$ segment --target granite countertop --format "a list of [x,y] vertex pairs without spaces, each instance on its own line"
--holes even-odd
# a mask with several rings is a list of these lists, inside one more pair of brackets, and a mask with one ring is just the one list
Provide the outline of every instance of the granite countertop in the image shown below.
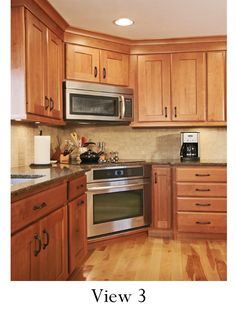
[[34,190],[51,184],[57,182],[72,178],[77,176],[82,175],[87,171],[91,169],[83,165],[83,168],[78,165],[75,166],[73,165],[57,164],[47,168],[43,167],[37,167],[33,168],[28,166],[17,167],[11,168],[11,175],[27,175],[31,176],[38,175],[43,175],[39,178],[34,178],[30,181],[18,184],[11,185],[11,197],[14,198],[21,194],[29,192],[33,192]]
[[88,171],[92,168],[101,168],[108,167],[121,166],[147,164],[166,165],[197,166],[226,166],[227,164],[226,160],[206,160],[202,159],[197,162],[181,162],[180,159],[151,159],[149,160],[120,160],[116,163],[87,164],[55,164],[48,168],[40,167],[33,168],[28,166],[20,167],[16,167],[11,169],[11,175],[44,175],[39,178],[34,178],[30,181],[18,184],[11,185],[11,195],[12,199],[18,198],[20,194],[21,195],[26,193],[35,191],[36,189],[41,188],[56,182],[66,180],[83,174]]

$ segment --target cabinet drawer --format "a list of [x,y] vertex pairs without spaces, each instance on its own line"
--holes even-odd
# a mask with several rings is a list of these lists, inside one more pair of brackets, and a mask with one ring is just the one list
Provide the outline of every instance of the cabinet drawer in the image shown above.
[[192,196],[213,197],[217,196],[222,197],[226,197],[227,193],[227,187],[226,183],[178,183],[176,184],[177,196]]
[[187,213],[177,213],[177,221],[178,231],[181,232],[192,232],[213,233],[226,233],[227,218],[226,213],[189,213],[185,212]]
[[67,184],[65,183],[58,186],[54,187],[42,192],[40,192],[32,196],[26,198],[22,200],[12,203],[11,212],[11,231],[14,232],[19,229],[27,225],[48,213],[55,209],[56,209],[66,204],[67,200]]
[[79,177],[70,181],[69,184],[69,200],[71,200],[85,193],[86,189],[86,176],[82,176],[80,177]]
[[184,198],[178,197],[177,200],[177,211],[201,211],[206,212],[204,211],[222,212],[226,212],[227,210],[227,202],[226,198]]
[[227,180],[227,175],[226,168],[224,167],[180,167],[176,168],[176,181],[183,181],[202,182],[226,182]]

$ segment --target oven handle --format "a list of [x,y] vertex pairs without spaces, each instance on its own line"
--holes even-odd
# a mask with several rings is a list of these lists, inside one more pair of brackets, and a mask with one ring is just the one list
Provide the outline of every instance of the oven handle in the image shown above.
[[95,187],[89,188],[88,186],[87,191],[101,191],[108,190],[116,188],[121,188],[138,187],[143,188],[144,185],[147,184],[148,184],[148,182],[146,183],[145,182],[143,183],[130,184],[124,185],[109,186],[103,187]]

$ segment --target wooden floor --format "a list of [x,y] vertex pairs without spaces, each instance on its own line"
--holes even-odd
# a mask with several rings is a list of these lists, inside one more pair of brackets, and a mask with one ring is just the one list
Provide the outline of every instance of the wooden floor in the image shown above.
[[212,281],[227,280],[226,259],[226,241],[222,240],[168,240],[149,237],[145,236],[123,240],[100,247],[92,251],[83,266],[74,273],[71,280],[106,281],[106,280],[115,281],[174,281],[189,281],[193,280],[204,281],[208,280]]

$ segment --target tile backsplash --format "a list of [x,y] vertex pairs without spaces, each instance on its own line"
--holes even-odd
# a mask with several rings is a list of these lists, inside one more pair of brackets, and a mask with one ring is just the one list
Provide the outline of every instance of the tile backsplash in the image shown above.
[[180,132],[184,131],[188,132],[196,131],[200,131],[200,156],[204,159],[226,159],[227,149],[227,133],[226,128],[201,128],[195,129],[157,128],[133,129],[128,126],[97,126],[61,127],[56,127],[36,126],[29,124],[17,123],[13,122],[11,126],[11,144],[12,156],[11,163],[12,167],[28,165],[33,162],[34,136],[38,134],[40,129],[44,130],[42,134],[51,136],[51,151],[53,152],[57,144],[57,135],[63,144],[65,139],[70,139],[70,132],[75,129],[80,136],[85,136],[87,140],[91,140],[95,142],[105,142],[105,147],[108,152],[113,151],[118,151],[120,159],[159,159],[178,158],[180,147]]

